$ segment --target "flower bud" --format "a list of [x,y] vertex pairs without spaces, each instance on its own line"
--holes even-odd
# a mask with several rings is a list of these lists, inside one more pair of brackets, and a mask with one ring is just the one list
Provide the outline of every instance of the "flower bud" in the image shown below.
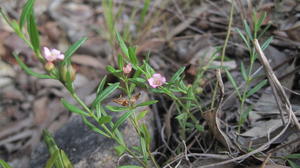
[[49,71],[53,70],[55,67],[53,63],[51,62],[47,62],[44,67],[45,67],[46,70]]
[[75,80],[76,72],[74,68],[73,69],[72,65],[68,64],[64,65],[60,68],[60,77],[62,81],[67,82],[68,80],[69,77],[70,79],[70,81],[74,81]]
[[123,66],[123,71],[125,74],[129,74],[130,73],[132,69],[132,65],[131,64],[127,64],[124,68]]

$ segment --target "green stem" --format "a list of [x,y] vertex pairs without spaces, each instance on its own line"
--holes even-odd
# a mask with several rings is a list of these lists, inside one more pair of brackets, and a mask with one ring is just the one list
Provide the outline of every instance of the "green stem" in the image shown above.
[[[102,125],[101,125],[106,132],[110,135],[110,137],[116,141],[117,141],[118,144],[123,146],[128,153],[136,160],[141,164],[144,166],[142,167],[147,167],[147,165],[138,158],[125,144],[121,142],[117,136],[115,136],[104,124]],[[86,105],[77,95],[76,93],[73,93],[71,94],[74,99],[81,105],[83,109],[87,111],[91,116],[92,117],[95,119],[96,116],[93,113]]]

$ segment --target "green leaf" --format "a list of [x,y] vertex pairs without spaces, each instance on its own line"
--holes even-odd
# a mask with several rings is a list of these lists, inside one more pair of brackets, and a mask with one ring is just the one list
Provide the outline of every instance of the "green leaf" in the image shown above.
[[35,2],[35,0],[28,0],[23,7],[22,12],[20,18],[19,28],[20,27],[22,29],[24,25],[27,20],[28,16],[31,15],[33,10],[32,11],[33,7],[33,6]]
[[110,122],[112,119],[112,117],[110,116],[104,116],[100,117],[100,119],[98,121],[99,125],[105,124]]
[[28,74],[35,77],[42,79],[56,79],[53,77],[48,75],[42,74],[37,73],[33,71],[25,64],[24,63],[19,57],[16,53],[13,53],[14,56],[16,60],[22,69]]
[[[52,159],[51,161],[47,160],[51,163],[46,162],[48,163],[46,164],[51,164],[52,161],[53,160],[54,163],[53,163],[56,168],[71,168],[73,167],[72,164],[63,150],[59,149],[55,142],[54,138],[52,136],[47,130],[43,130],[43,137],[44,141],[46,144],[49,152],[51,156],[52,157],[57,157],[57,159],[53,158]],[[57,156],[52,156],[55,155]]]
[[115,129],[119,128],[120,125],[124,123],[126,119],[130,117],[134,112],[134,110],[131,110],[127,112],[122,115],[116,122],[112,130],[114,131]]
[[134,83],[138,83],[137,84],[141,83],[145,83],[146,81],[146,80],[142,78],[137,77],[135,78],[129,78],[128,80]]
[[244,65],[242,61],[241,63],[241,67],[240,65],[241,69],[241,73],[245,81],[246,81],[248,80],[248,76]]
[[35,53],[39,53],[40,49],[40,45],[39,34],[35,20],[33,13],[32,12],[29,16],[28,21],[27,28],[28,26],[28,32],[32,46],[35,52]]
[[296,153],[294,154],[290,154],[284,157],[284,158],[293,159],[299,159],[300,157],[300,153]]
[[259,39],[264,35],[264,34],[271,26],[271,24],[268,24],[260,33],[258,37],[256,38]]
[[263,12],[263,13],[255,24],[255,32],[258,32],[259,31],[261,26],[267,15],[266,12]]
[[143,110],[145,111],[142,111],[138,114],[136,118],[138,121],[145,117],[146,115],[149,111],[147,110]]
[[253,40],[253,36],[252,35],[251,30],[246,20],[244,20],[243,23],[244,23],[244,27],[248,37],[252,40],[251,41]]
[[120,54],[118,54],[118,63],[119,69],[122,69],[124,66],[124,59],[122,55]]
[[186,113],[182,113],[177,116],[176,117],[177,120],[183,120],[187,118],[187,114]]
[[119,83],[115,83],[111,85],[106,88],[98,95],[97,96],[95,100],[93,101],[92,106],[92,107],[96,107],[94,106],[99,103],[105,99],[106,98],[118,88],[120,83],[118,82]]
[[298,165],[292,161],[291,160],[287,160],[289,164],[292,168],[300,168],[300,166]]
[[230,72],[226,69],[225,71],[226,71],[227,76],[229,80],[233,86],[238,95],[241,101],[241,99],[242,99],[240,94],[239,89],[236,82],[235,81],[232,76]]
[[147,125],[143,123],[141,127],[141,130],[146,143],[146,145],[148,148],[151,144],[151,139],[150,132],[148,130]]
[[115,146],[114,148],[118,156],[120,156],[124,154],[126,150],[126,148],[125,148],[121,145],[117,145],[119,146]]
[[250,46],[249,42],[240,30],[241,29],[236,29],[236,30],[246,45],[249,50],[250,48]]
[[246,97],[250,97],[251,96],[258,91],[267,84],[267,80],[264,80],[262,81],[255,86],[255,87],[248,91]]
[[60,149],[60,154],[62,162],[63,162],[64,168],[73,168],[72,164],[68,157],[64,151]]
[[149,6],[150,8],[151,0],[145,0],[144,3],[144,5],[140,15],[140,19],[139,26],[142,26],[144,23],[144,19],[146,15],[148,12]]
[[120,46],[123,53],[129,58],[129,54],[128,49],[125,43],[121,37],[119,33],[119,32],[116,31],[117,40],[118,40]]
[[86,125],[92,130],[95,131],[95,132],[110,138],[110,136],[98,128],[93,124],[87,120],[84,116],[81,116],[84,123]]
[[246,120],[249,114],[252,109],[251,105],[250,107],[249,107],[244,111],[242,113],[240,117],[239,122],[240,125],[244,124],[244,123]]
[[87,117],[90,116],[90,115],[82,110],[71,104],[66,101],[67,100],[62,99],[61,101],[65,108],[66,108],[70,111],[74,113],[78,113],[76,114],[87,116]]
[[119,112],[128,111],[129,109],[129,107],[115,106],[107,105],[106,108],[111,111],[115,112]]
[[129,58],[132,64],[137,65],[138,65],[138,60],[136,56],[136,48],[134,47],[130,47],[128,50],[129,54],[128,52],[129,56]]
[[117,168],[142,168],[144,167],[132,165],[123,165],[125,166],[120,166]]
[[99,84],[97,89],[96,94],[99,95],[100,93],[104,88],[105,82],[106,84],[107,76],[105,75]]
[[146,101],[135,106],[138,107],[146,106],[154,104],[158,102],[157,100],[149,100],[151,101]]
[[147,145],[147,144],[145,139],[142,137],[140,137],[140,146],[142,151],[142,155],[145,162],[148,158]]
[[52,153],[51,155],[45,166],[45,168],[52,168],[55,164],[59,157],[59,150],[56,150],[53,155]]
[[[188,88],[188,93],[187,94],[189,95],[187,95],[189,99],[192,99],[192,101],[194,97],[193,92],[193,88],[191,87]],[[191,100],[188,100],[186,103],[186,108],[189,109],[190,109],[191,105]]]
[[145,76],[146,74],[147,79],[151,78],[152,76],[155,72],[153,68],[144,60],[144,63],[146,72]]
[[106,68],[107,71],[111,73],[116,73],[117,71],[115,68],[110,65],[109,64]]
[[71,56],[77,51],[77,49],[88,39],[85,37],[83,38],[82,38],[74,43],[73,45],[69,47],[67,51],[64,53],[65,57],[66,62],[67,61],[70,61]]
[[3,168],[12,168],[10,165],[3,160],[0,160],[0,164],[2,167]]
[[200,131],[198,132],[203,132],[204,131],[204,127],[202,125],[198,124],[195,125],[196,130]]
[[270,37],[262,44],[261,49],[264,50],[269,46],[273,39],[272,35],[271,37]]
[[181,67],[171,78],[170,82],[174,82],[178,80],[180,77],[180,75],[184,72],[185,68],[186,67]]

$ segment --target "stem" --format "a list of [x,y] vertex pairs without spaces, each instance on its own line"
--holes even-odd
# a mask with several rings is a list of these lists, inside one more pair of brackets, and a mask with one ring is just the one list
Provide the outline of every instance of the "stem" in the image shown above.
[[[127,146],[118,139],[119,138],[115,136],[105,125],[101,125],[106,132],[110,135],[110,137],[116,141],[117,141],[118,144],[123,146],[128,153],[136,160],[141,164],[144,166],[142,167],[147,167],[147,165],[138,158]],[[93,113],[86,105],[77,95],[76,93],[71,93],[72,97],[83,107],[83,109],[90,113],[91,117],[93,117],[95,119],[96,116]]]
[[154,157],[150,151],[148,151],[149,154],[152,162],[153,162],[156,168],[160,168],[160,167],[156,161]]

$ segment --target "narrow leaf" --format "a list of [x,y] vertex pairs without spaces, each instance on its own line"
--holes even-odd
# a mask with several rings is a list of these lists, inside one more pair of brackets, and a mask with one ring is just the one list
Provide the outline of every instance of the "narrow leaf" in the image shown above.
[[135,106],[137,107],[148,106],[154,104],[158,102],[157,100],[152,100],[148,101],[141,103]]
[[300,159],[300,153],[296,153],[294,154],[290,154],[284,157],[284,158],[293,159]]
[[242,113],[240,117],[239,122],[240,125],[244,124],[244,123],[246,120],[249,114],[252,109],[251,105],[250,107],[249,107],[244,111]]
[[32,46],[36,54],[37,53],[38,53],[40,49],[40,45],[39,34],[35,20],[33,13],[32,12],[29,16],[28,21],[27,28],[28,26],[28,32]]
[[116,31],[117,40],[118,40],[120,46],[123,53],[129,58],[129,54],[128,49],[125,43],[121,37],[119,33],[119,32]]
[[118,54],[118,63],[119,69],[122,69],[124,66],[124,59],[122,55],[120,54]]
[[123,155],[126,150],[122,145],[117,145],[119,146],[115,146],[114,148],[118,156],[119,156]]
[[227,76],[229,80],[233,86],[239,97],[241,100],[241,97],[237,84],[233,78],[230,72],[226,69],[225,71],[226,71]]
[[147,110],[143,110],[145,111],[141,111],[137,116],[136,119],[139,120],[140,120],[146,116],[146,114],[150,111]]
[[33,6],[35,2],[35,0],[28,0],[23,7],[23,9],[20,17],[20,21],[19,25],[21,29],[22,29],[24,25],[27,20],[28,15],[30,15],[32,11]]
[[99,84],[97,89],[96,94],[99,95],[100,93],[104,88],[105,82],[106,84],[107,76],[105,75]]
[[119,126],[125,122],[125,120],[131,116],[131,113],[132,115],[134,111],[132,110],[130,111],[129,111],[123,114],[116,122],[112,130],[114,131],[115,129],[119,128]]
[[170,82],[174,82],[178,80],[180,77],[180,75],[184,72],[185,68],[186,67],[181,67],[171,78]]
[[115,83],[109,86],[100,93],[96,98],[92,104],[92,107],[96,107],[94,106],[99,103],[105,99],[106,98],[118,88],[120,83],[118,82],[119,83]]
[[300,166],[293,162],[294,161],[288,160],[287,160],[289,164],[291,167],[292,168],[300,168]]
[[98,121],[99,125],[105,124],[110,122],[112,119],[112,117],[110,116],[104,116],[100,117],[100,119]]
[[58,159],[59,155],[59,150],[56,150],[53,155],[52,153],[51,155],[45,166],[45,168],[52,168]]
[[243,78],[246,82],[248,79],[248,77],[245,66],[244,65],[242,61],[241,63],[241,73],[243,77]]
[[82,38],[76,42],[71,46],[69,48],[65,53],[65,60],[71,61],[70,60],[70,58],[77,50],[87,39],[85,36],[84,38]]
[[272,35],[271,37],[270,37],[262,44],[261,49],[264,50],[269,46],[273,39]]
[[129,58],[132,64],[137,65],[138,65],[138,60],[136,54],[136,48],[134,47],[130,47],[128,50]]
[[107,137],[111,137],[110,136],[98,128],[93,124],[87,120],[83,115],[82,118],[82,119],[85,125],[87,125],[89,128],[97,133],[98,133]]
[[16,53],[13,53],[14,56],[16,60],[22,69],[28,74],[35,77],[42,79],[54,79],[54,77],[48,75],[42,74],[37,73],[33,71],[28,67],[27,66],[18,56]]
[[255,86],[255,87],[248,91],[246,97],[250,97],[251,96],[258,91],[267,84],[267,80],[264,80],[262,81]]
[[4,168],[12,168],[10,165],[3,160],[0,160],[0,165]]
[[72,112],[74,113],[78,113],[76,114],[87,116],[87,117],[90,116],[90,115],[82,110],[71,104],[66,101],[67,100],[62,99],[61,101],[65,108],[66,108]]
[[244,27],[248,37],[252,40],[253,40],[253,36],[252,35],[251,30],[247,22],[246,21],[245,19],[243,22],[244,23]]
[[115,112],[119,112],[128,111],[129,109],[129,107],[115,106],[107,105],[106,108],[111,111]]

